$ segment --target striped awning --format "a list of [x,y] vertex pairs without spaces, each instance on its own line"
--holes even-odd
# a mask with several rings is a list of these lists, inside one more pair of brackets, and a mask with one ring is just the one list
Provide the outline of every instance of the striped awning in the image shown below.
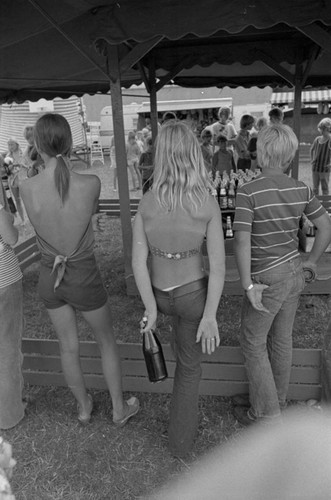
[[[327,102],[331,102],[331,88],[326,90],[306,90],[302,92],[302,103],[312,103]],[[289,104],[294,103],[294,92],[273,92],[271,98],[271,104]]]
[[[26,145],[26,141],[23,135],[25,125],[34,125],[41,113],[30,111],[29,102],[27,101],[21,104],[14,103],[10,105],[8,104],[2,104],[0,111],[0,151],[7,151],[7,142],[10,137],[15,137],[24,151]],[[77,146],[85,144],[85,138],[81,121],[78,113],[77,104],[78,100],[75,95],[67,99],[55,98],[53,101],[54,112],[63,115],[69,123],[71,129],[73,140],[73,145]]]

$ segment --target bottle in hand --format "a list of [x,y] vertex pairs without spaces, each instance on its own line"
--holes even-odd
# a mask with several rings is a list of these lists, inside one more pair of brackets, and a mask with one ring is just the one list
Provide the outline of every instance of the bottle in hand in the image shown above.
[[166,379],[168,376],[166,365],[163,353],[162,346],[156,334],[153,330],[149,330],[143,334],[143,352],[144,356],[149,380],[153,383],[159,382]]

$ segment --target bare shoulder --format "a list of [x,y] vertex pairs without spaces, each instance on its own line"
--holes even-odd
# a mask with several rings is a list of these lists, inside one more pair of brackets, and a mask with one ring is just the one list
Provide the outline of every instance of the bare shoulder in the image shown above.
[[206,214],[209,215],[210,218],[213,218],[215,216],[219,217],[221,216],[221,212],[218,204],[214,196],[210,194],[209,193],[205,206]]
[[19,186],[20,188],[20,192],[24,197],[24,194],[32,192],[37,189],[39,185],[40,187],[40,177],[39,179],[37,175],[33,177],[24,179],[25,180],[21,182]]
[[155,204],[155,198],[154,194],[150,191],[146,192],[148,193],[145,193],[141,200],[139,204],[139,212],[143,212],[146,210],[150,210],[153,204]]
[[72,178],[75,184],[81,189],[85,189],[94,191],[99,192],[101,187],[101,182],[99,177],[97,175],[89,174],[81,174],[74,172],[72,174]]

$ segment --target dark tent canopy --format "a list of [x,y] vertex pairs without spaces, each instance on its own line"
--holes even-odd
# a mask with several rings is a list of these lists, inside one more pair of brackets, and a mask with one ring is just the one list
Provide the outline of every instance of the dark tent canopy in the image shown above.
[[[0,8],[0,103],[77,95],[111,91],[117,165],[124,167],[118,169],[125,272],[128,290],[132,281],[131,256],[131,218],[128,186],[121,88],[143,83],[150,95],[153,137],[157,135],[157,91],[170,81],[182,86],[201,87],[213,86],[248,87],[255,86],[290,87],[295,89],[293,127],[299,138],[300,129],[301,90],[310,86],[331,86],[331,2],[324,0],[222,0],[102,0],[71,0],[1,0]],[[297,177],[298,155],[292,173]]]
[[303,86],[331,86],[331,2],[320,0],[222,0],[192,0],[165,0],[153,2],[149,0],[62,0],[58,1],[50,0],[2,0],[0,6],[0,98],[2,102],[33,100],[43,97],[78,95],[86,93],[107,92],[109,88],[109,77],[114,78],[108,50],[109,45],[118,45],[122,86],[129,87],[134,84],[148,83],[151,65],[160,84],[171,81],[179,85],[196,87],[207,86],[294,86],[296,68],[300,67]]

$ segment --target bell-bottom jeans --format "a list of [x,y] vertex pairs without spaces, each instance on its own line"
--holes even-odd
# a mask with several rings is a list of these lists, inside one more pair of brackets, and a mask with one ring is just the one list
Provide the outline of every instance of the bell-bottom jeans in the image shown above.
[[269,312],[258,311],[253,308],[246,295],[244,295],[241,318],[241,343],[249,384],[249,392],[251,408],[250,414],[256,418],[279,417],[280,409],[286,405],[286,399],[290,378],[292,358],[292,330],[300,294],[304,288],[305,282],[301,258],[297,257],[268,271],[263,272],[254,276],[253,282],[269,286],[263,291],[262,302]]
[[191,451],[198,427],[198,406],[199,386],[201,375],[201,358],[202,354],[201,343],[196,343],[196,335],[204,310],[207,293],[207,280],[201,282],[201,289],[180,295],[181,289],[185,292],[185,285],[169,292],[165,292],[154,288],[155,297],[159,311],[163,313],[174,317],[175,331],[175,347],[176,365],[168,431],[169,448],[174,456],[183,456]]

